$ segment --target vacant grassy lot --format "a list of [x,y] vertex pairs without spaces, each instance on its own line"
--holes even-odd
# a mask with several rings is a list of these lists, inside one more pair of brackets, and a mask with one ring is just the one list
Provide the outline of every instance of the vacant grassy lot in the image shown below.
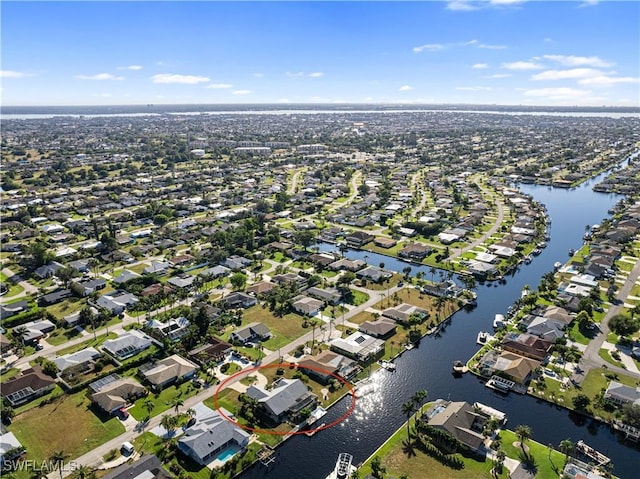
[[55,451],[62,450],[72,458],[83,454],[97,447],[107,441],[125,432],[125,428],[117,418],[109,418],[104,421],[95,414],[90,406],[90,401],[83,391],[72,395],[62,396],[59,400],[41,407],[36,407],[17,416],[9,428],[26,448],[28,452],[28,458],[38,461],[45,460]]
[[[174,401],[178,399],[184,400],[196,394],[199,390],[195,388],[191,381],[187,381],[178,386],[172,385],[155,394],[151,392],[145,397],[139,398],[128,410],[133,417],[139,421],[143,420],[147,416],[153,417],[174,407]],[[154,407],[150,413],[144,405],[146,401],[151,401]],[[184,411],[185,407],[180,407],[180,412]]]
[[372,306],[376,309],[382,310],[403,303],[411,304],[421,308],[428,312],[430,318],[435,318],[439,316],[444,317],[448,316],[459,309],[456,300],[448,300],[442,304],[439,313],[437,305],[436,297],[424,294],[414,288],[408,287],[402,289],[396,293],[392,294],[390,298],[386,298]]
[[301,316],[292,313],[279,317],[275,316],[272,312],[260,305],[256,305],[244,311],[242,322],[243,326],[255,322],[262,322],[270,329],[272,336],[269,340],[263,343],[265,348],[275,350],[287,344],[309,331],[302,327],[303,320]]

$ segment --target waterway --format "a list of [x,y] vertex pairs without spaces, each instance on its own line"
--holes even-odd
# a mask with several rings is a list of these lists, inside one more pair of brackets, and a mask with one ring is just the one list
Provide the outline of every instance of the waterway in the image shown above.
[[[590,188],[603,178],[604,173],[574,189],[557,189],[545,186],[521,185],[521,190],[545,205],[552,220],[549,245],[528,265],[523,265],[501,284],[497,282],[478,285],[478,307],[471,311],[462,310],[455,314],[450,323],[439,337],[431,336],[423,338],[418,347],[396,358],[396,372],[381,370],[372,374],[374,390],[358,400],[353,414],[340,425],[317,433],[313,437],[295,436],[278,448],[278,462],[267,471],[259,465],[242,474],[241,479],[269,478],[274,479],[322,479],[331,471],[340,452],[350,452],[356,465],[363,462],[396,430],[406,421],[400,407],[416,391],[424,389],[428,392],[427,401],[441,398],[472,403],[478,401],[505,412],[508,417],[507,426],[512,429],[521,424],[532,426],[532,440],[557,447],[560,441],[569,439],[575,442],[581,439],[612,459],[615,474],[624,479],[638,478],[637,466],[640,461],[639,450],[625,443],[605,425],[570,413],[566,410],[531,397],[512,393],[506,396],[494,392],[475,376],[468,374],[456,379],[450,372],[453,360],[467,360],[478,350],[475,342],[478,331],[490,331],[494,315],[503,312],[518,298],[524,285],[535,288],[543,274],[551,270],[555,261],[566,262],[569,248],[579,249],[586,226],[599,223],[608,216],[607,212],[621,197],[617,195],[596,193]],[[385,263],[385,268],[401,271],[408,263],[374,253],[350,250],[345,255],[351,258],[366,258],[370,264]],[[329,423],[345,413],[352,399],[348,396],[331,408],[324,420]],[[430,278],[429,268],[410,264],[413,274],[421,269]],[[335,249],[334,244],[321,247]]]

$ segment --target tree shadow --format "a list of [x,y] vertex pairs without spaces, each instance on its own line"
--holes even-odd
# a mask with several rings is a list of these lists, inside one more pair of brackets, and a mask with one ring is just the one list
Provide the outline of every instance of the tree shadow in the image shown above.
[[518,452],[518,456],[522,464],[523,469],[528,472],[534,475],[538,472],[538,466],[536,463],[535,458],[531,455],[523,451]]
[[403,445],[402,449],[405,454],[409,457],[414,457],[417,455],[415,451],[415,449],[411,441],[407,439],[406,439],[402,442]]

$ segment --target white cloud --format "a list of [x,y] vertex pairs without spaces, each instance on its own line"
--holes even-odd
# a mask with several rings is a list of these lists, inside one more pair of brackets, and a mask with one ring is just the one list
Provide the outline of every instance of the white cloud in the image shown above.
[[484,44],[480,44],[479,43],[478,48],[496,50],[502,50],[507,48],[507,46],[505,45],[498,45]]
[[579,6],[580,8],[598,5],[599,1],[600,0],[584,0]]
[[544,97],[554,100],[561,100],[585,97],[589,95],[592,91],[588,90],[584,90],[566,87],[562,87],[558,88],[547,88],[527,90],[523,94],[527,96]]
[[536,74],[531,77],[532,80],[552,80],[575,79],[580,79],[594,77],[603,75],[602,71],[596,69],[586,68],[574,68],[576,69],[562,70],[549,70]]
[[265,77],[264,76],[264,74],[260,72],[257,72],[253,74],[254,77],[259,78]]
[[542,40],[546,43],[555,43],[555,42],[552,38],[548,37],[547,37]]
[[76,75],[74,78],[84,80],[94,80],[98,81],[111,80],[123,80],[125,77],[118,76],[108,73],[100,73],[93,75]]
[[514,5],[522,3],[526,0],[490,0],[489,4],[494,5]]
[[508,74],[504,73],[505,74],[495,74],[483,77],[486,78],[490,78],[494,79],[507,78],[512,76],[512,74]]
[[176,83],[181,84],[192,84],[205,83],[210,81],[210,79],[206,77],[197,75],[189,75],[175,74],[165,73],[163,74],[157,74],[151,77],[151,79],[154,83],[167,84],[172,84]]
[[584,66],[597,67],[608,67],[613,66],[613,63],[604,60],[596,56],[591,56],[559,55],[543,55],[542,58],[560,63],[565,66],[576,67]]
[[236,90],[232,92],[235,95],[240,95],[238,96],[244,95],[248,95],[252,93],[252,91],[250,90]]
[[446,47],[442,44],[427,44],[419,46],[413,48],[413,51],[417,53],[421,52],[426,50],[431,52],[440,51],[444,49]]
[[484,69],[488,68],[488,64],[484,63],[477,63],[471,66],[473,67],[471,68],[476,69]]
[[285,72],[286,76],[290,78],[301,78],[304,76],[304,72]]
[[313,72],[308,74],[308,76],[312,78],[316,78],[323,77],[324,75],[324,73],[322,72]]
[[302,71],[298,71],[300,72],[286,72],[286,76],[290,78],[294,78],[294,79],[306,77],[315,78],[319,78],[324,76],[324,72],[316,72],[306,73]]
[[407,92],[405,91],[410,91],[414,89],[412,86],[408,85],[404,85],[400,87],[398,91]]
[[226,89],[231,88],[234,86],[231,84],[219,83],[215,83],[213,84],[209,84],[205,86],[205,88],[214,89]]
[[479,86],[474,86],[470,87],[457,87],[454,89],[461,91],[490,91],[494,88],[491,87]]
[[533,62],[527,61],[518,61],[514,62],[510,62],[502,63],[501,67],[506,69],[513,70],[527,70],[540,69],[544,67],[541,64]]
[[290,100],[286,98],[281,98],[276,101],[279,103],[290,103]]
[[118,70],[129,70],[136,71],[141,70],[144,68],[140,65],[128,65],[130,66],[125,66],[117,67]]
[[29,73],[10,70],[0,70],[0,77],[3,78],[22,78],[26,77],[35,76],[34,74]]
[[583,78],[577,82],[582,85],[607,86],[618,84],[640,83],[640,78],[636,77],[614,77],[603,75],[587,78]]
[[112,95],[111,93],[97,93],[99,94],[94,94],[91,96],[96,97],[108,98],[112,97]]
[[476,3],[473,3],[467,0],[447,0],[447,4],[446,8],[450,10],[461,11],[472,11],[477,10],[481,7]]

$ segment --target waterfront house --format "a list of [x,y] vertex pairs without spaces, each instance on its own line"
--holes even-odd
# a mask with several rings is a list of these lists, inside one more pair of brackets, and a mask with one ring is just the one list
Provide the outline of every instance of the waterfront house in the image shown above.
[[472,452],[484,455],[486,452],[485,437],[482,433],[490,417],[486,414],[463,401],[457,402],[453,402],[440,400],[427,411],[427,422],[430,426],[447,432],[454,437],[468,449]]
[[384,354],[385,341],[373,337],[358,331],[345,338],[338,338],[334,339],[329,342],[330,347],[333,351],[361,362],[377,359]]
[[604,394],[604,398],[609,400],[617,405],[632,404],[636,406],[640,406],[640,387],[635,387],[628,386],[616,381],[610,381],[610,382]]
[[299,365],[303,368],[304,373],[323,384],[327,384],[333,377],[332,375],[337,375],[343,378],[348,379],[358,372],[360,369],[357,362],[343,355],[327,350],[325,350],[315,356],[312,356],[299,361]]
[[313,410],[317,404],[317,396],[309,391],[306,385],[299,379],[293,379],[279,378],[274,381],[271,389],[267,390],[253,385],[248,388],[246,392],[247,395],[258,402],[260,410],[270,419],[276,423],[280,423],[285,420],[296,421],[301,411],[306,408]]

